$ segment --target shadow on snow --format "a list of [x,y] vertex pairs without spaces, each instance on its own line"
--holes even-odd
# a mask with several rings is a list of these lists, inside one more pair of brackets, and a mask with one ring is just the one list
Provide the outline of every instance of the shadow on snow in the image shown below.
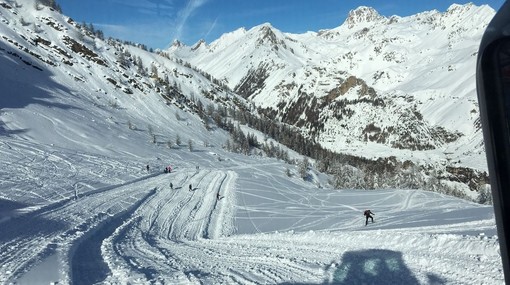
[[[17,49],[11,48],[0,40],[0,70],[3,74],[0,78],[0,88],[2,93],[0,97],[0,110],[8,108],[13,108],[20,109],[32,104],[37,104],[45,106],[66,109],[77,109],[69,105],[56,102],[52,98],[51,92],[55,92],[55,90],[59,90],[64,93],[68,94],[72,93],[70,89],[56,82],[52,79],[53,75],[49,70],[45,68],[46,64]],[[5,123],[0,121],[0,136],[7,136],[27,132],[23,129],[17,130],[10,130],[6,128]],[[19,72],[20,69],[30,70],[27,72]]]
[[[421,284],[406,265],[402,257],[402,253],[390,250],[374,249],[367,249],[369,250],[351,251],[345,252],[342,257],[341,262],[333,271],[331,267],[326,268],[326,271],[331,273],[322,284],[330,284],[341,285],[346,284],[387,285],[399,284],[416,285]],[[446,284],[446,280],[438,275],[429,273],[427,275],[429,284],[437,285]],[[282,284],[300,284],[290,282]]]
[[27,204],[1,199],[0,200],[0,228],[2,229],[0,232],[0,243],[3,244],[19,239],[31,237],[42,236],[64,229],[68,226],[65,222],[46,219],[40,217],[32,213],[38,212],[36,211],[29,214],[19,215],[17,211],[28,206]]
[[[73,280],[72,284],[95,284],[106,279],[110,271],[108,266],[103,259],[101,251],[101,246],[104,240],[115,232],[115,230],[123,224],[125,220],[129,218],[139,206],[151,196],[156,193],[156,189],[155,189],[139,201],[128,210],[123,213],[119,214],[88,232],[77,245],[74,251],[71,264],[72,280]],[[147,274],[152,273],[148,271]]]
[[[410,284],[420,284],[409,268],[406,265],[402,257],[402,253],[390,250],[374,249],[357,251],[350,251],[343,254],[342,258],[342,262],[339,267],[335,269],[331,279],[327,284]],[[429,284],[445,284],[446,280],[434,274],[428,274]]]

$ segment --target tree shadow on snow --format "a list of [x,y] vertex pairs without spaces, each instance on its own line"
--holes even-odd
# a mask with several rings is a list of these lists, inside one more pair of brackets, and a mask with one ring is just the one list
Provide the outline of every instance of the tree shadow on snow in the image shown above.
[[[105,239],[113,234],[136,210],[142,204],[150,197],[156,193],[156,188],[136,203],[129,209],[124,212],[104,221],[99,225],[85,233],[81,238],[81,240],[75,244],[74,251],[71,261],[71,266],[72,284],[77,285],[87,285],[100,283],[106,279],[111,272],[107,264],[104,259],[101,247]],[[127,264],[131,264],[135,270],[144,274],[148,279],[152,279],[158,273],[150,268],[138,267],[136,260],[132,260],[127,256],[123,256]],[[118,243],[120,239],[124,238],[130,227],[125,226],[114,241],[114,244]],[[132,223],[139,221],[139,220],[132,220]]]
[[1,199],[0,200],[0,219],[2,216],[2,214],[7,214],[17,209],[23,208],[28,206],[27,204],[9,200]]
[[447,284],[447,279],[446,279],[442,277],[432,273],[428,273],[427,276],[429,283],[427,284],[434,285],[442,285]]
[[193,276],[200,279],[200,278],[204,278],[209,276],[212,274],[198,270],[190,270],[188,271],[184,271],[184,274],[189,277],[192,276]]
[[[72,94],[71,90],[65,86],[56,82],[53,78],[55,75],[45,68],[46,64],[16,49],[11,48],[1,41],[0,42],[0,71],[10,70],[12,72],[7,72],[0,77],[0,84],[2,91],[0,98],[0,110],[7,108],[16,108],[20,109],[32,104],[37,104],[45,106],[66,109],[77,109],[69,105],[56,102],[52,98],[51,94],[57,90],[63,93]],[[2,135],[8,134],[2,125],[0,128]]]
[[61,221],[46,219],[40,217],[33,213],[19,214],[17,210],[29,206],[29,205],[2,199],[0,199],[0,219],[1,223],[0,238],[0,244],[9,242],[13,240],[31,237],[44,236],[57,231],[60,231],[67,228],[67,224]]
[[6,137],[18,134],[21,134],[27,132],[27,129],[10,130],[6,127],[4,122],[2,121],[0,121],[0,136],[4,136]]
[[[36,104],[52,108],[57,108],[67,110],[80,108],[57,102],[51,93],[56,92],[61,92],[65,94],[72,94],[71,90],[53,80],[54,74],[45,68],[45,64],[15,49],[9,47],[0,40],[0,73],[2,73],[0,80],[1,95],[0,96],[0,111],[6,109],[21,109],[32,104]],[[9,129],[3,120],[0,112],[0,136],[10,136],[18,134],[26,133],[28,129]]]

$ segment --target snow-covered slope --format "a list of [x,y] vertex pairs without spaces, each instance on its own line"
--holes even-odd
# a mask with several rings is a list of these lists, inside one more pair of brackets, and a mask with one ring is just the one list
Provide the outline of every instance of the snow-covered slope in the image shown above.
[[302,132],[325,147],[334,151],[372,159],[395,156],[400,160],[409,160],[422,165],[432,164],[444,171],[445,166],[470,168],[480,172],[487,170],[479,119],[475,85],[475,61],[482,33],[495,12],[490,6],[478,6],[471,4],[453,5],[445,12],[429,11],[406,17],[393,16],[389,18],[380,15],[371,7],[361,7],[352,11],[342,25],[334,29],[302,34],[284,33],[267,23],[248,29],[240,29],[225,35],[208,45],[202,41],[199,47],[175,46],[168,50],[171,55],[185,60],[227,83],[230,88],[252,101],[269,116],[299,127]]
[[[3,171],[3,180],[30,182],[34,172],[43,171],[48,175],[37,177],[41,187],[16,185],[18,194],[40,199],[38,204],[7,201],[3,200],[2,229],[0,280],[5,283],[34,284],[38,282],[69,284],[253,284],[350,284],[364,283],[391,284],[504,284],[492,208],[431,192],[418,190],[384,190],[374,191],[319,189],[297,177],[289,178],[284,175],[284,165],[279,161],[227,154],[220,163],[215,155],[205,152],[175,151],[164,158],[173,160],[174,172],[169,174],[158,172],[145,173],[137,169],[123,168],[127,175],[121,176],[115,170],[127,160],[92,156],[78,157],[75,151],[60,150],[49,157],[44,157],[42,145],[35,149],[42,153],[30,152],[26,142],[9,142],[10,153],[2,146],[3,158],[12,163],[10,180]],[[35,158],[31,170],[14,164],[20,152]],[[365,226],[362,211],[369,206],[375,214],[375,222]],[[77,173],[68,164],[84,169],[77,186],[70,185]],[[97,180],[109,181],[117,177],[116,184],[100,187],[93,187]],[[187,161],[200,165],[198,170]],[[102,165],[99,170],[90,165]]]
[[[0,284],[178,284],[351,284],[355,283],[408,284],[504,284],[492,208],[436,193],[419,190],[339,190],[332,187],[329,177],[310,168],[307,180],[302,179],[298,166],[262,156],[246,156],[225,151],[222,147],[229,138],[227,132],[202,120],[201,115],[210,103],[223,108],[249,108],[240,97],[222,87],[180,61],[111,40],[104,40],[80,27],[70,19],[31,0],[0,1]],[[284,37],[286,47],[277,46],[282,55],[309,53],[309,48],[266,24],[258,28],[267,32],[266,43]],[[368,207],[375,213],[375,223],[365,226],[362,213]],[[221,38],[233,42],[249,32],[241,29]],[[162,169],[172,165],[172,173],[164,174]],[[301,59],[297,58],[291,62],[298,68]],[[196,50],[213,47],[202,43]],[[231,83],[229,78],[214,82]]]
[[[32,6],[29,2],[2,9],[3,24],[1,34],[2,70],[2,95],[1,99],[3,130],[7,134],[14,132],[21,137],[36,140],[42,143],[54,143],[66,147],[79,145],[81,149],[105,151],[121,155],[125,146],[132,150],[131,140],[127,135],[145,137],[147,141],[155,139],[155,145],[174,141],[177,134],[185,144],[189,139],[200,145],[209,140],[224,140],[225,135],[219,132],[206,132],[204,125],[195,113],[190,111],[200,100],[205,106],[209,101],[200,95],[192,103],[193,95],[207,92],[221,96],[227,95],[195,71],[162,57],[131,46],[122,45],[114,41],[106,42],[92,35],[83,35],[76,23],[46,8],[31,14]],[[61,131],[62,127],[75,124],[80,132]],[[46,116],[48,108],[54,110],[59,116]],[[97,137],[99,132],[106,143],[97,145]],[[178,134],[171,130],[183,125],[187,126]],[[26,25],[18,25],[20,13]],[[140,157],[147,155],[144,149],[140,149]],[[88,104],[86,108],[79,107],[84,101]],[[159,74],[153,74],[154,68]]]

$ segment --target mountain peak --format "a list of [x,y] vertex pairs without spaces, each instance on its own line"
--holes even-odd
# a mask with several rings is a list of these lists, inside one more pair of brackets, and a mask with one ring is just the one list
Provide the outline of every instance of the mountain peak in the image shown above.
[[172,42],[172,47],[182,47],[183,45],[183,43],[176,39]]
[[192,48],[192,50],[196,50],[202,47],[202,46],[206,47],[207,45],[206,41],[204,39],[200,39]]
[[446,12],[449,13],[461,13],[469,10],[474,7],[474,4],[472,3],[468,3],[463,5],[454,3],[448,8]]
[[275,33],[274,29],[270,23],[265,23],[261,25],[260,24],[259,29],[260,35],[258,43],[261,44],[265,42],[267,42],[272,45],[277,45],[279,41],[277,36]]
[[477,6],[471,2],[463,5],[459,4],[453,4],[446,10],[445,14],[448,15],[455,15],[461,17],[470,17],[474,15],[478,16],[485,15],[486,15],[491,18],[495,11],[493,8],[488,5],[484,4],[486,5]]
[[345,22],[348,26],[348,28],[353,28],[356,24],[360,23],[364,23],[373,22],[385,18],[379,14],[374,8],[365,6],[361,6],[351,11],[350,11],[348,16]]
[[270,35],[274,35],[275,33],[275,28],[269,23],[265,23],[256,27],[255,27],[259,32],[260,33],[262,38],[263,38]]

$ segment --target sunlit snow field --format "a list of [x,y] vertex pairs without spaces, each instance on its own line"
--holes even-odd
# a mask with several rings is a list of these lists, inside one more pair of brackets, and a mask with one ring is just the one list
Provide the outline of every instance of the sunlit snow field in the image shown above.
[[[185,284],[254,283],[351,284],[361,282],[368,284],[503,284],[502,274],[492,208],[435,193],[416,190],[338,190],[319,184],[324,177],[316,176],[315,183],[304,181],[295,173],[289,178],[285,173],[288,166],[275,160],[229,154],[213,148],[197,148],[193,153],[185,148],[160,152],[159,157],[147,162],[153,167],[148,174],[144,163],[116,157],[86,155],[75,150],[54,148],[6,138],[0,146],[2,155],[1,184],[1,220],[0,281],[24,284],[47,284],[51,281],[78,284],[93,284],[97,282],[112,284],[138,283]],[[362,211],[370,208],[375,214],[375,222],[366,226]],[[173,165],[173,173],[165,174],[162,170],[168,164]]]

